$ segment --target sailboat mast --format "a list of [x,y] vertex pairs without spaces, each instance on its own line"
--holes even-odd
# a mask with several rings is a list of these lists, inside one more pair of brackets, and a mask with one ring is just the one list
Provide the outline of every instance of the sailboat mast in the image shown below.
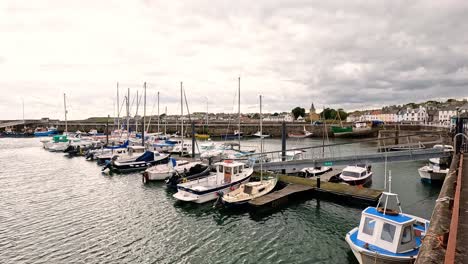
[[119,94],[119,84],[117,81],[117,129],[120,130],[120,109],[119,105],[120,107]]
[[158,127],[157,125],[158,135],[160,131],[160,106],[159,104],[160,100],[159,96],[160,92],[158,91],[157,95],[158,111]]
[[206,129],[205,133],[208,134],[208,123],[209,119],[208,104],[208,99],[207,97],[207,101],[206,110],[207,108],[206,113]]
[[[263,155],[263,134],[262,117],[262,95],[259,96],[260,102],[260,147],[262,155]],[[260,173],[260,181],[262,181],[263,175],[263,157],[261,157],[260,164],[261,168]]]
[[238,78],[238,137],[239,151],[240,149],[241,132],[241,120],[240,103],[240,75]]
[[145,124],[146,118],[145,120],[146,114],[146,82],[144,82],[144,100],[143,113],[144,111],[143,116],[143,120],[142,137],[142,146],[146,145],[145,144]]
[[137,89],[136,104],[137,104],[136,107],[135,120],[134,119],[135,123],[135,133],[138,133],[138,122],[136,117],[138,114],[140,100],[139,99],[139,93]]
[[130,88],[128,88],[127,99],[127,103],[126,101],[127,105],[127,137],[131,136],[130,135],[129,123],[130,119],[130,105],[129,101],[130,97]]
[[183,84],[184,83],[180,82],[180,86],[181,102],[181,156],[183,156],[184,137],[183,124],[184,123],[183,116]]
[[[66,95],[64,92],[64,106],[65,122],[65,130],[66,134],[68,132],[67,119],[67,114],[66,99]],[[24,120],[24,117],[23,118]]]
[[165,111],[164,122],[165,120],[164,129],[164,133],[166,137],[167,133],[167,106],[165,107]]

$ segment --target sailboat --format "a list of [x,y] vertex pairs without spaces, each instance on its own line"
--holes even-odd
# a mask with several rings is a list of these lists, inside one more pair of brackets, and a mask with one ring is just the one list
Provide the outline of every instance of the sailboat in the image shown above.
[[221,134],[221,138],[224,140],[234,139],[238,139],[239,147],[240,150],[240,139],[242,138],[243,134],[243,132],[241,132],[241,121],[240,102],[240,76],[238,79],[238,129],[233,131],[235,132],[231,134],[229,133],[225,134]]
[[313,136],[313,133],[308,131],[308,129],[307,131],[304,125],[302,133],[288,133],[288,137],[293,138],[305,138]]
[[[263,179],[263,169],[261,168],[261,172],[260,181],[249,182],[241,184],[238,189],[232,191],[222,196],[223,203],[232,205],[239,204],[243,204],[255,198],[257,198],[267,194],[273,190],[276,185],[278,178],[276,177],[268,179]],[[262,120],[262,97],[260,94],[260,120]],[[261,137],[261,151],[263,154],[263,137]],[[260,122],[260,132],[261,136],[263,131],[262,122]],[[264,160],[260,160],[261,167]]]
[[[391,171],[389,171],[389,192],[383,192],[376,207],[368,207],[362,211],[360,225],[356,227],[346,234],[345,240],[349,245],[353,253],[360,264],[371,263],[414,263],[416,259],[424,237],[429,227],[430,221],[413,215],[403,213],[400,204],[397,194],[391,192]],[[392,209],[389,203],[393,198],[397,207]]]

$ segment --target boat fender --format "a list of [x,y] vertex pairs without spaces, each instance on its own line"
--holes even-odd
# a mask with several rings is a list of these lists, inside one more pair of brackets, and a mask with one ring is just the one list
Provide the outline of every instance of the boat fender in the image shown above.
[[232,186],[230,186],[230,190],[232,191],[236,189],[234,185]]
[[218,197],[223,197],[224,196],[224,192],[220,191],[216,192],[216,193]]
[[144,172],[142,176],[142,181],[144,184],[148,183],[149,179],[149,177],[148,172]]

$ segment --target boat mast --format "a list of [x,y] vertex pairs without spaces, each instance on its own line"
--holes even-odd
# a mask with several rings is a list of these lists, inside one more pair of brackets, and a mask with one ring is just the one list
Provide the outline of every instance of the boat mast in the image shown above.
[[119,84],[117,81],[117,129],[120,130],[120,111],[119,104],[120,106],[119,95]]
[[238,78],[238,137],[239,151],[240,149],[241,132],[240,126],[241,128],[241,121],[240,104],[240,75]]
[[[64,92],[64,106],[65,122],[65,132],[68,133],[67,120],[67,115],[66,100],[66,95]],[[24,120],[24,115],[23,118]]]
[[127,138],[131,137],[130,136],[129,122],[130,120],[130,105],[129,101],[130,95],[130,88],[128,88],[127,101]]
[[165,111],[164,122],[165,120],[164,129],[164,133],[166,137],[167,133],[167,106],[165,107]]
[[157,95],[158,111],[158,123],[157,127],[158,133],[159,135],[160,129],[160,103],[159,105],[160,100],[159,96],[160,92],[158,90]]
[[180,82],[180,86],[181,102],[181,156],[183,156],[184,144],[184,139],[183,122],[184,124],[183,115],[183,84],[184,83]]
[[144,101],[143,112],[144,112],[143,117],[143,121],[142,138],[142,146],[146,145],[145,144],[145,124],[146,108],[146,82],[144,82]]
[[136,104],[136,111],[134,120],[135,122],[135,133],[138,133],[138,122],[136,116],[137,118],[139,107],[139,101],[140,103],[139,97],[139,93],[137,89]]
[[260,162],[260,181],[262,181],[263,175],[263,134],[262,117],[262,95],[259,96],[260,102],[260,149],[262,154]]
[[208,134],[207,131],[208,133],[208,122],[209,118],[208,105],[208,97],[206,97],[207,99],[206,118],[206,129],[205,133]]

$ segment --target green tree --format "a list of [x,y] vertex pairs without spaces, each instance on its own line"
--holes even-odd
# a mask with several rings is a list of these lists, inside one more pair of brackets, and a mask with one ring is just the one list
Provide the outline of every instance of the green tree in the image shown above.
[[305,115],[305,109],[300,107],[296,107],[291,111],[295,119],[296,119],[300,116],[304,117]]
[[274,116],[278,116],[279,115],[276,111],[273,115]]

